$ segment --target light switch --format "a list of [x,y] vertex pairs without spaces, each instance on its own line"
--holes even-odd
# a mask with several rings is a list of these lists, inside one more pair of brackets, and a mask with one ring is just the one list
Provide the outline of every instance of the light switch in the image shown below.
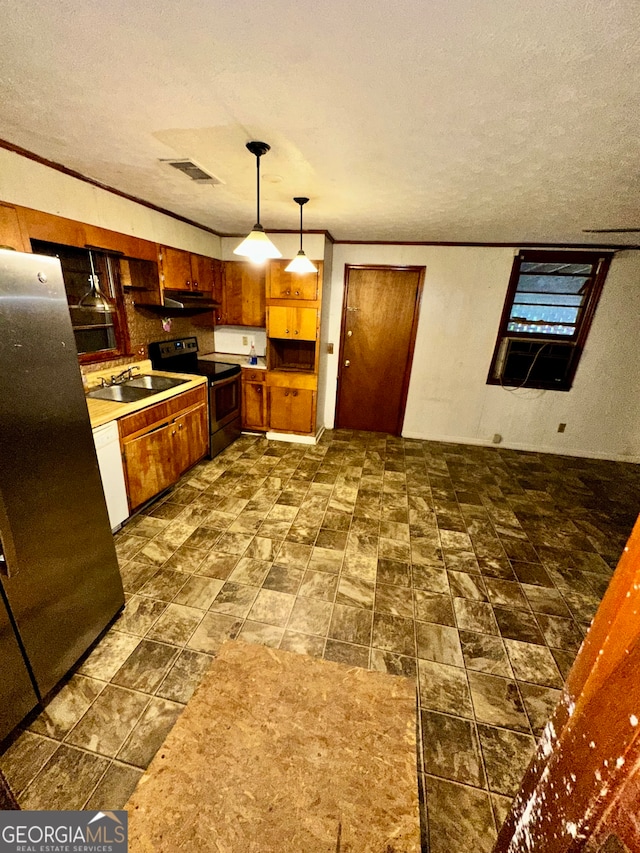
[[334,352],[334,347],[333,343],[328,343],[327,346],[327,353],[329,354],[333,354]]

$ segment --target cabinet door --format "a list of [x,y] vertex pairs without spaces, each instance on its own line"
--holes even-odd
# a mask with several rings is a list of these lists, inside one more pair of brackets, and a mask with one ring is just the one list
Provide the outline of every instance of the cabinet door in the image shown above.
[[173,423],[174,429],[172,436],[174,440],[174,457],[178,476],[196,463],[208,452],[209,432],[207,406],[201,405],[177,417]]
[[214,274],[214,259],[204,256],[192,254],[191,261],[192,289],[197,290],[213,292],[215,287]]
[[265,393],[264,383],[243,381],[243,387],[242,425],[244,429],[262,430],[266,430]]
[[267,332],[269,337],[287,339],[292,337],[293,325],[292,321],[295,319],[291,314],[292,309],[279,306],[269,306],[268,327]]
[[230,325],[265,326],[265,269],[245,262],[225,262],[224,269],[224,300],[223,323]]
[[167,424],[133,439],[123,441],[124,462],[130,510],[134,509],[171,485],[178,477],[173,452],[174,444],[173,440],[174,424]]
[[268,298],[275,299],[288,299],[317,300],[319,289],[319,272],[299,274],[286,272],[286,267],[290,261],[273,260],[269,264],[267,271],[266,289]]
[[192,278],[191,256],[188,252],[168,247],[161,247],[161,267],[164,288],[179,290],[191,290]]
[[293,339],[312,341],[316,340],[317,330],[317,317],[318,313],[315,308],[294,308],[288,309],[292,314],[293,335]]
[[23,234],[16,209],[8,205],[0,204],[0,248],[7,248],[23,252],[30,252],[31,249],[28,238]]
[[314,432],[313,416],[314,412],[315,392],[307,389],[301,389],[287,388],[274,386],[269,388],[269,428],[278,431],[294,433],[310,434]]

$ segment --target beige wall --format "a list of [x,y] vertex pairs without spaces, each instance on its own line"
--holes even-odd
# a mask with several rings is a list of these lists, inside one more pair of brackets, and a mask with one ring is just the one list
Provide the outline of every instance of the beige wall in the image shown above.
[[[614,258],[571,392],[505,389],[486,384],[487,377],[516,248],[358,245],[336,244],[333,249],[332,290],[329,307],[329,340],[335,343],[335,353],[327,358],[324,417],[326,427],[334,425],[338,350],[346,264],[418,264],[427,268],[403,433],[407,437],[489,445],[495,432],[503,435],[503,447],[640,462],[640,286],[640,251],[624,251]],[[565,434],[556,432],[560,422],[567,423]]]
[[6,150],[0,148],[0,199],[9,203],[31,208],[182,249],[221,258],[221,240],[217,236],[99,188]]

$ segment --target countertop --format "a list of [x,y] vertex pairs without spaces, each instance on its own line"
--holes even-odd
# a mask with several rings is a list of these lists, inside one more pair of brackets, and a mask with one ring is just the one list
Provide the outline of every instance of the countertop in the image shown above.
[[142,372],[146,374],[184,379],[184,383],[176,387],[149,396],[137,401],[129,403],[123,403],[87,397],[86,400],[92,428],[97,427],[173,397],[179,394],[205,384],[208,380],[204,376],[173,373],[146,369]]
[[255,365],[249,365],[249,355],[241,355],[221,353],[216,352],[214,353],[208,353],[200,354],[198,358],[203,358],[221,363],[238,364],[243,367],[254,369],[259,369],[266,370],[266,357],[258,357],[258,363]]

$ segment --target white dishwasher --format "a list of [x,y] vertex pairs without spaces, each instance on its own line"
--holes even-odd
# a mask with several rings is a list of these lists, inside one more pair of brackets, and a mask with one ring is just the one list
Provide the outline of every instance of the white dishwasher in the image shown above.
[[114,421],[93,429],[93,435],[107,508],[112,531],[116,530],[129,515],[128,504],[123,469],[117,423]]

